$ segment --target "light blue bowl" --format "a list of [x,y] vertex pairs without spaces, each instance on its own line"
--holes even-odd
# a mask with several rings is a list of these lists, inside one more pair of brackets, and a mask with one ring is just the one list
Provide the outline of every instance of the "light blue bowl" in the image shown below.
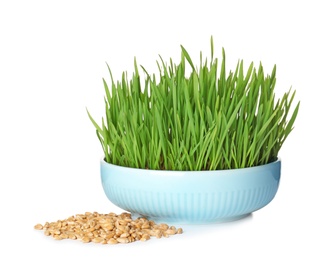
[[101,175],[102,185],[106,195],[110,201],[119,207],[127,211],[145,216],[158,222],[183,223],[191,224],[196,223],[224,222],[241,218],[267,205],[274,197],[278,189],[280,178],[281,162],[280,159],[276,161],[265,165],[247,168],[227,170],[205,171],[171,171],[149,170],[124,167],[113,165],[101,160]]

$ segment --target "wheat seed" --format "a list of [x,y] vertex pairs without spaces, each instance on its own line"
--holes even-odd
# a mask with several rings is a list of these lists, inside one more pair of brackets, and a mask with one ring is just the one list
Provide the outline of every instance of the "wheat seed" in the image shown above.
[[137,241],[146,241],[153,237],[160,238],[183,233],[182,227],[177,229],[173,226],[170,227],[164,223],[158,224],[143,217],[138,218],[134,220],[131,218],[131,214],[125,212],[118,215],[114,213],[104,214],[86,212],[83,214],[77,214],[64,220],[59,220],[55,222],[46,222],[44,225],[40,224],[35,225],[34,229],[44,231],[44,235],[51,236],[56,240],[70,239],[75,240],[79,240],[85,243],[93,242],[95,243],[108,244],[129,243]]

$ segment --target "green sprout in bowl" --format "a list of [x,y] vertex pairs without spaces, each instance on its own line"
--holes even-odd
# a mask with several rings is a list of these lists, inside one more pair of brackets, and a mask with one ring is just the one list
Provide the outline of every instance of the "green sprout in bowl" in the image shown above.
[[[103,79],[105,91],[105,106],[106,114],[99,126],[88,111],[89,118],[95,127],[98,138],[101,143],[104,153],[106,162],[117,165],[135,168],[166,170],[188,170],[192,171],[232,169],[256,166],[265,164],[275,161],[278,157],[278,153],[287,137],[292,130],[299,108],[299,101],[291,113],[291,106],[296,92],[287,91],[280,99],[275,99],[276,64],[270,75],[265,75],[261,63],[257,69],[252,62],[245,74],[243,70],[243,60],[239,61],[234,72],[226,73],[225,58],[225,52],[223,48],[220,70],[218,73],[218,59],[213,57],[213,41],[211,37],[211,61],[203,60],[201,52],[199,69],[195,67],[191,58],[185,48],[181,45],[181,61],[177,65],[171,59],[167,65],[162,58],[158,61],[159,77],[149,74],[144,67],[140,66],[145,75],[143,85],[136,61],[134,63],[134,72],[130,80],[124,71],[121,81],[114,82],[109,66],[111,81],[111,86]],[[186,76],[186,64],[190,65],[190,75]]]

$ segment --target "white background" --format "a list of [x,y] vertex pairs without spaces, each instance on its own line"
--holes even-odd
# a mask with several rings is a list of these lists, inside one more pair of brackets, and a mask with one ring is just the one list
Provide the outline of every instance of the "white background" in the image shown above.
[[[318,19],[315,1],[205,1],[199,0],[185,1],[127,1],[2,1],[0,3],[0,208],[0,259],[77,259],[81,258],[104,259],[180,259],[186,257],[208,259],[306,259],[318,259],[317,238],[317,201],[318,197],[317,180],[317,131],[313,123],[317,120],[317,90],[318,52],[317,29]],[[233,69],[238,59],[244,59],[246,65],[253,60],[257,65],[261,60],[266,72],[270,73],[273,65],[277,63],[277,95],[284,93],[291,86],[297,90],[296,101],[301,100],[301,106],[294,130],[279,153],[283,163],[281,184],[276,197],[270,204],[246,219],[232,223],[190,226],[182,226],[185,234],[169,238],[116,246],[93,244],[84,244],[78,241],[56,241],[33,229],[34,224],[63,219],[77,213],[96,211],[103,213],[123,211],[109,202],[103,192],[99,174],[99,160],[102,155],[102,150],[86,113],[86,106],[96,119],[101,118],[104,110],[102,78],[109,78],[105,61],[111,66],[115,78],[119,79],[122,71],[133,72],[133,56],[151,72],[156,72],[156,62],[159,53],[167,61],[171,56],[178,63],[180,55],[180,44],[186,47],[194,60],[198,61],[200,51],[209,56],[209,39],[213,34],[216,56],[221,57],[221,47],[226,49],[228,69]]]

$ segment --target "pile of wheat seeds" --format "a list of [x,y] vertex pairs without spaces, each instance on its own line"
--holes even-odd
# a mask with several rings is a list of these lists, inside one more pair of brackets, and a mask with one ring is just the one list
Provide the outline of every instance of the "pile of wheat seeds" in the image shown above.
[[46,222],[44,225],[38,224],[33,227],[37,230],[43,230],[46,236],[51,236],[57,240],[67,239],[78,240],[87,243],[92,242],[106,244],[130,243],[137,241],[146,241],[153,237],[160,238],[183,233],[182,228],[177,228],[163,223],[158,224],[144,217],[140,217],[136,219],[132,219],[131,214],[126,212],[122,213],[118,215],[114,213],[104,214],[86,212],[83,214],[77,214],[66,219],[53,222]]

